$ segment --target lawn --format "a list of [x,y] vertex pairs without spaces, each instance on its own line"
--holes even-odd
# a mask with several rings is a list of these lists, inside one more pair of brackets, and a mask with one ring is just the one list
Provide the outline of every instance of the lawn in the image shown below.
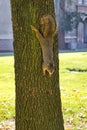
[[[72,129],[70,130],[86,130],[87,128],[87,52],[76,52],[72,53],[59,53],[60,65],[59,64],[60,72],[60,83],[62,102],[62,107],[64,119],[65,123],[71,127]],[[15,99],[14,74],[14,61],[13,56],[0,56],[0,122],[9,118],[13,117],[15,113],[14,106]]]
[[87,52],[77,52],[75,53],[61,53],[59,54],[60,64],[60,84],[62,99],[63,111],[64,115],[64,119],[66,123],[72,126],[72,130],[86,130],[87,128]]
[[14,102],[15,98],[14,100],[15,94],[14,79],[14,66],[13,68],[14,64],[13,66],[14,61],[13,56],[0,56],[0,122],[3,120],[5,120],[9,118],[14,115],[15,111],[14,110],[14,104],[15,104]]

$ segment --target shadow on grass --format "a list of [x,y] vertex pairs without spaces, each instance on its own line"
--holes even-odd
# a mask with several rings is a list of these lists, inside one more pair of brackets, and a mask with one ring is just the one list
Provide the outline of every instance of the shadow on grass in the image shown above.
[[0,53],[0,57],[12,56],[15,54],[12,52],[4,52],[6,53],[2,52]]
[[87,72],[87,69],[83,69],[73,68],[66,68],[68,71],[73,72]]

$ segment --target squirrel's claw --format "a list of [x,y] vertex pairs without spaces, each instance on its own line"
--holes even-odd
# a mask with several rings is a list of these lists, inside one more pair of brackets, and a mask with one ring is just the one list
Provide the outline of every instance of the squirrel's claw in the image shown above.
[[32,30],[34,31],[38,31],[37,30],[34,26],[30,25]]

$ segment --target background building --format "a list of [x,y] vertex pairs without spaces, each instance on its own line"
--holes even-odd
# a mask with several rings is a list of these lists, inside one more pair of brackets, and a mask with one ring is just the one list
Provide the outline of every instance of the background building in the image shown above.
[[[65,25],[65,21],[68,28],[70,22],[69,22],[67,18],[64,22],[65,15],[67,11],[68,13],[77,12],[75,13],[80,14],[81,22],[80,19],[77,18],[79,22],[78,26],[69,31],[70,30],[66,31],[63,32],[61,28],[61,32],[62,32],[60,37],[60,30],[59,33],[59,48],[60,50],[63,49],[61,50],[66,49],[73,49],[71,50],[78,49],[82,49],[87,48],[87,0],[61,0],[63,1],[59,0],[54,0],[55,4],[55,9],[57,20],[60,27],[61,25],[62,29],[64,25],[63,26],[63,22]],[[66,30],[65,27],[64,30]],[[64,33],[65,32],[65,35]]]
[[[68,31],[67,33],[62,30],[58,27],[59,31],[59,47],[60,51],[62,49],[73,49],[71,50],[78,49],[82,49],[87,48],[87,0],[61,0],[63,1],[54,0],[55,5],[55,9],[57,20],[58,22],[60,17],[61,17],[61,20],[65,19],[64,18],[64,13],[65,11],[72,12],[76,11],[82,13],[81,18],[83,22],[79,22],[79,23],[78,27],[73,29],[72,31]],[[13,51],[13,34],[12,29],[11,12],[10,1],[8,0],[0,0],[0,52],[7,51]],[[62,21],[61,22],[62,25]]]
[[2,1],[4,0],[0,0],[0,52],[7,51],[13,51],[13,37],[12,28],[11,17],[10,2],[11,1],[7,0]]
[[68,8],[68,11],[72,11],[70,12],[77,11],[77,12],[82,14],[81,15],[82,22],[79,22],[78,28],[74,29],[70,32],[67,32],[65,36],[65,40],[66,48],[68,47],[68,49],[82,49],[87,48],[87,0],[75,0],[77,1],[72,0],[74,1],[70,4],[72,5],[68,5],[68,3],[66,3],[65,9],[67,10]]
[[77,34],[77,40],[79,44],[80,49],[81,47],[86,48],[87,48],[87,0],[78,0],[78,3],[76,7],[77,7],[77,11],[82,13],[86,15],[82,15],[82,17],[83,23],[80,23],[77,31],[78,31]]

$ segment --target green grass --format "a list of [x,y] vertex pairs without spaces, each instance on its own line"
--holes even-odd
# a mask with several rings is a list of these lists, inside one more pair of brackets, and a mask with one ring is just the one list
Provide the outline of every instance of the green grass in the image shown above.
[[[76,52],[74,53],[59,53],[60,64],[59,69],[60,67],[60,83],[62,102],[62,107],[64,119],[65,123],[71,125],[72,129],[73,130],[86,130],[87,128],[87,88],[87,52]],[[15,97],[14,77],[14,61],[13,56],[0,56],[0,122],[7,119],[12,117],[15,113],[14,107]]]
[[[74,130],[79,130],[77,129],[85,130],[87,129],[87,97],[87,52],[78,52],[74,53],[61,53],[59,54],[60,64],[60,83],[61,89],[62,101],[64,117],[65,122],[72,125],[73,129]],[[82,129],[81,128],[82,126]]]
[[13,58],[13,56],[0,56],[0,122],[9,118],[13,116],[15,112],[14,107],[15,94],[14,79],[14,72],[13,61],[14,63]]

